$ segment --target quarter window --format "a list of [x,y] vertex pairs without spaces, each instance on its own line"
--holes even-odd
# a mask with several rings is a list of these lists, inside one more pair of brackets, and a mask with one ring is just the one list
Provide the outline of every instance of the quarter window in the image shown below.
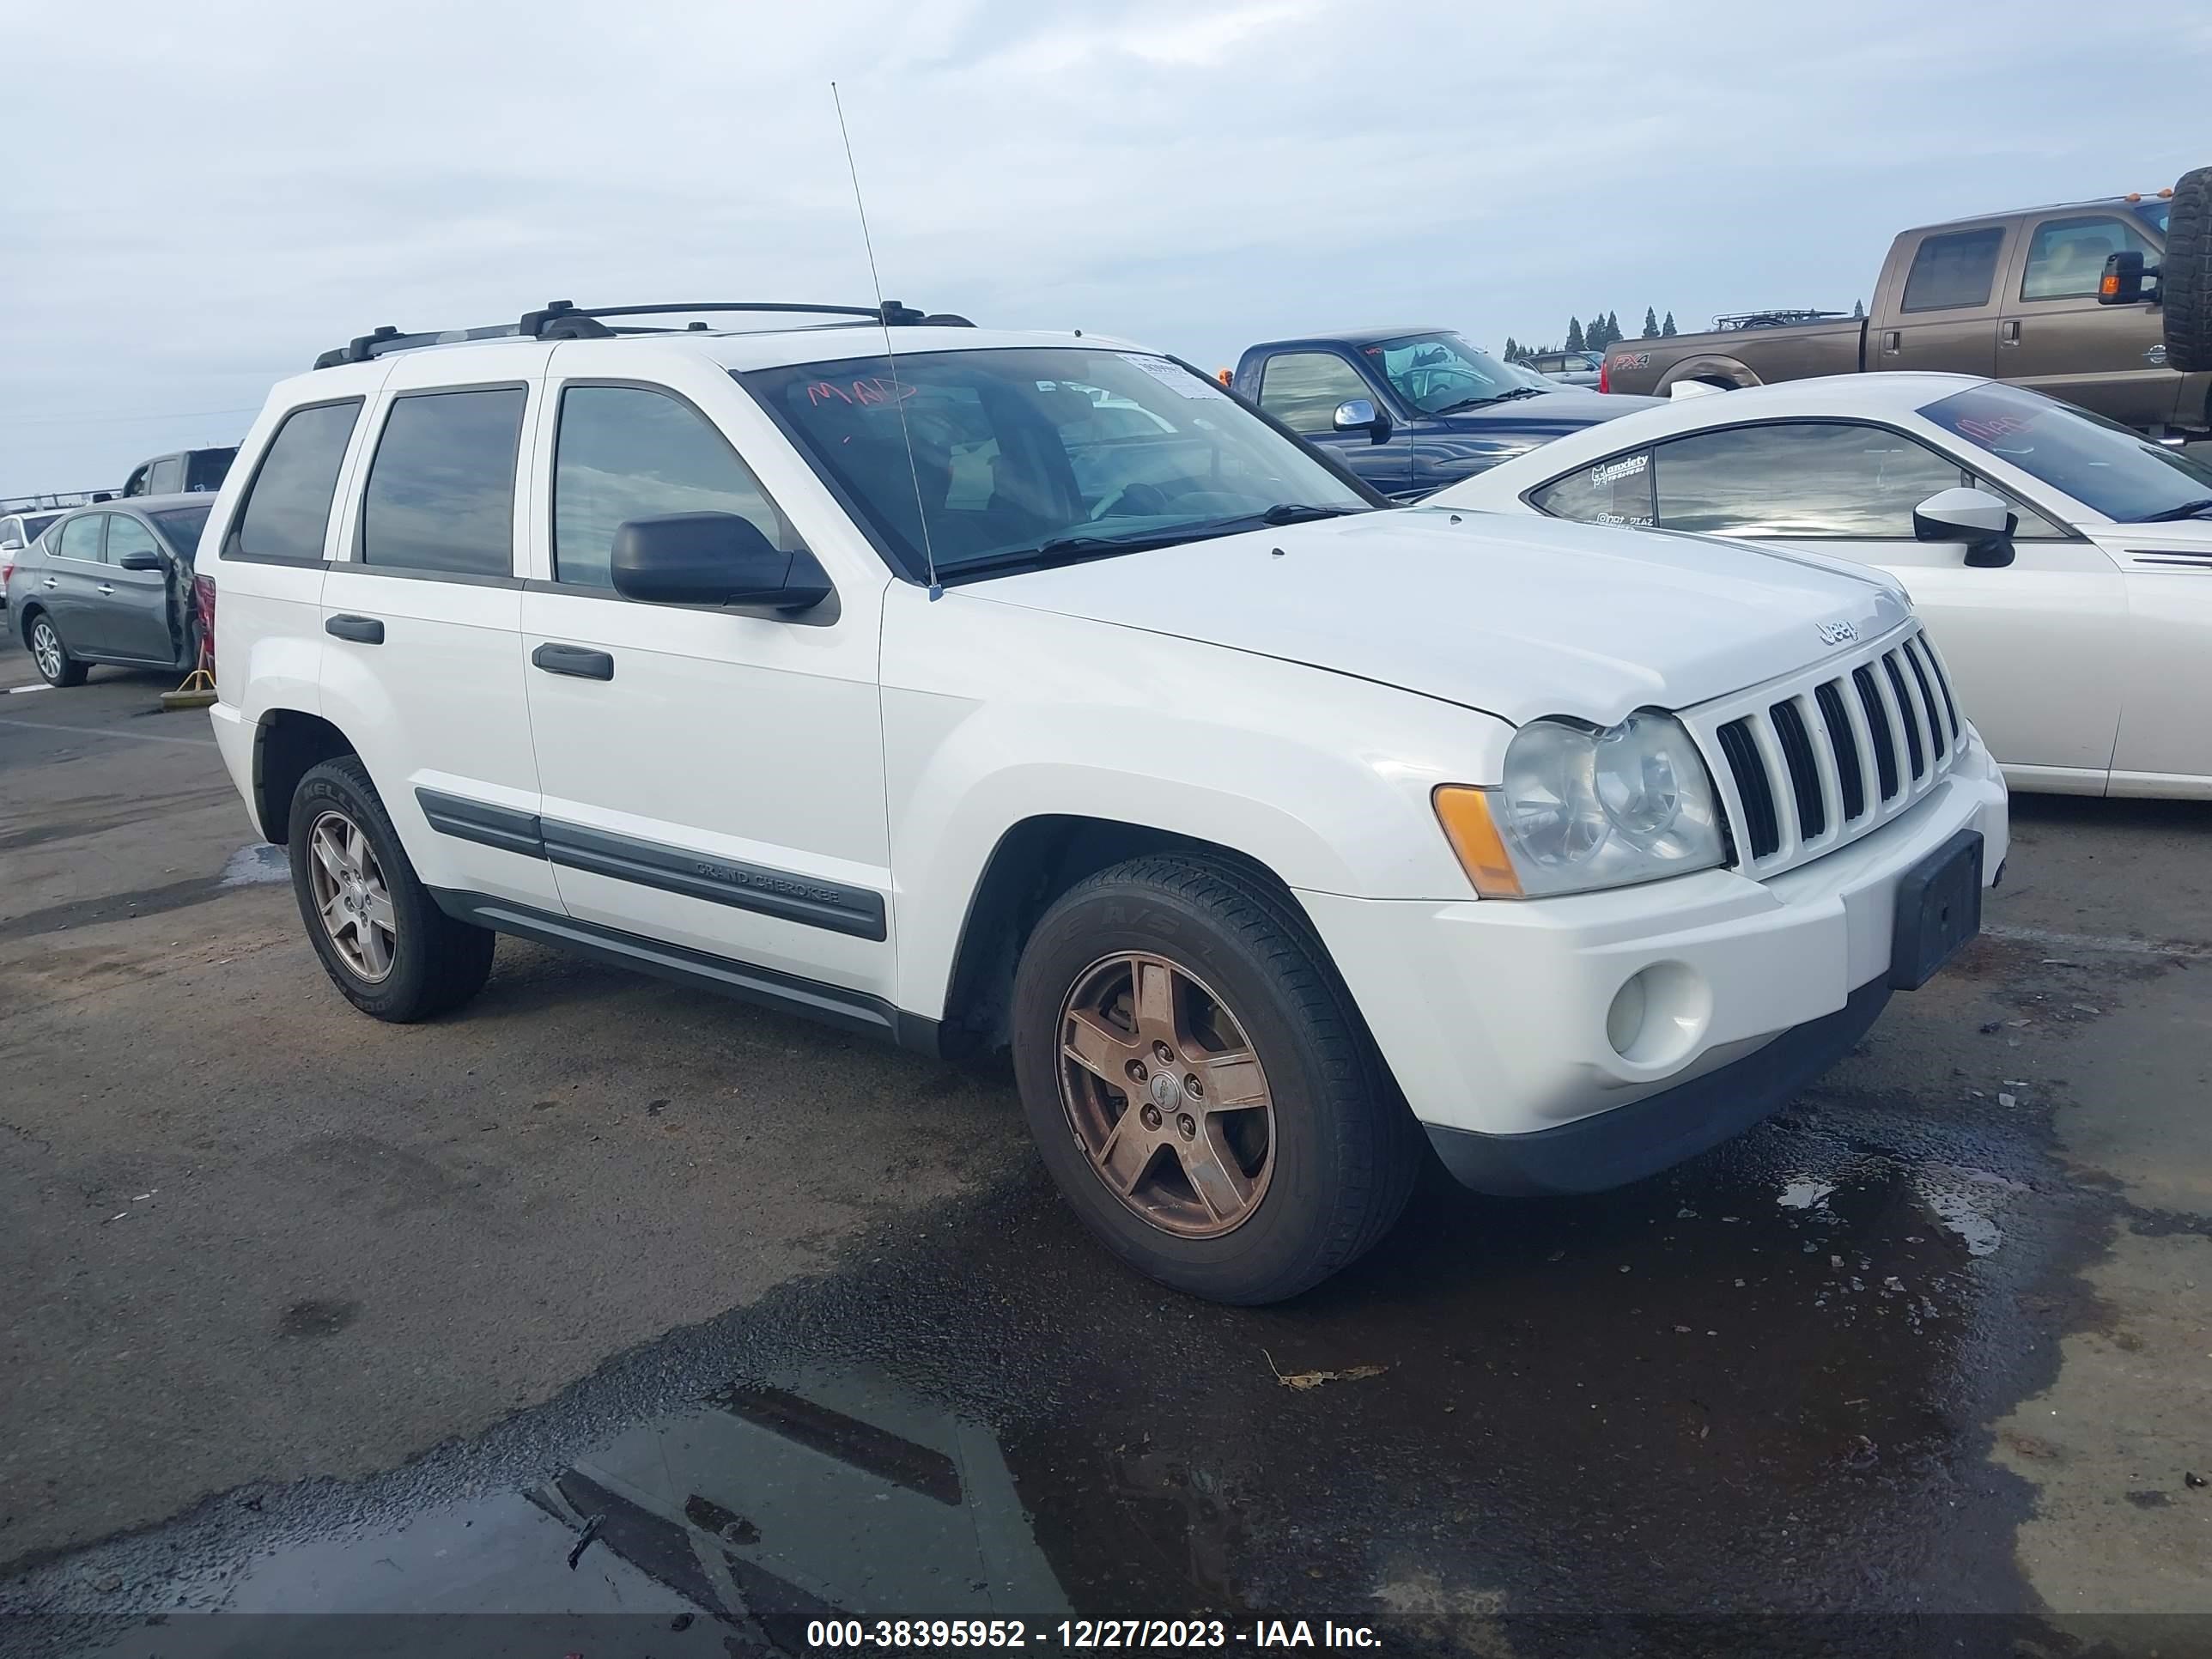
[[1652,525],[1655,516],[1650,450],[1639,450],[1605,459],[1540,489],[1528,497],[1532,504],[1548,515],[1588,523],[1633,526]]
[[1979,307],[1988,302],[2005,233],[2002,226],[1925,237],[1919,245],[1908,273],[1900,309],[1906,313]]
[[1352,366],[1332,353],[1284,353],[1267,359],[1263,369],[1259,398],[1260,407],[1296,433],[1316,434],[1334,432],[1334,412],[1341,403],[1356,398],[1372,398],[1372,391]]
[[1843,422],[1795,422],[1700,433],[1658,446],[1655,456],[1658,524],[1666,528],[1734,537],[1778,538],[1912,539],[1912,510],[1929,495],[1960,484],[1961,468],[1917,443],[1879,427]]
[[265,453],[226,544],[225,556],[271,562],[314,563],[322,561],[327,525],[339,471],[362,404],[356,399],[299,410],[286,418]]
[[554,485],[554,566],[556,580],[610,587],[610,555],[617,529],[626,520],[667,514],[706,512],[728,513],[749,520],[781,550],[799,546],[796,534],[722,434],[690,406],[666,393],[639,386],[570,386],[562,393]]
[[370,469],[362,509],[360,559],[367,564],[392,568],[499,576],[514,574],[514,499],[517,456],[526,393],[520,386],[402,395],[394,400]]
[[2039,227],[2032,239],[2020,296],[2027,301],[2095,296],[2107,256],[2116,252],[2136,251],[2154,262],[2159,250],[2118,218],[2100,216],[2046,221]]
[[56,556],[89,562],[98,562],[101,556],[101,538],[107,514],[91,514],[69,521],[62,526],[55,550]]

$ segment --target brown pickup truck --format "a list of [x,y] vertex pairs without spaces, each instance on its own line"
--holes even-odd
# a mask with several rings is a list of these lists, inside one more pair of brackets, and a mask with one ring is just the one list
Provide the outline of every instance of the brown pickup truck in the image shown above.
[[1938,370],[1984,375],[2028,386],[2160,438],[2199,435],[2212,428],[2212,167],[2189,173],[2172,191],[1983,216],[1906,231],[1896,237],[1879,278],[1870,316],[1769,312],[1726,319],[1711,332],[1618,342],[1607,350],[1601,390],[1666,395],[1684,380],[1730,387],[1867,370]]

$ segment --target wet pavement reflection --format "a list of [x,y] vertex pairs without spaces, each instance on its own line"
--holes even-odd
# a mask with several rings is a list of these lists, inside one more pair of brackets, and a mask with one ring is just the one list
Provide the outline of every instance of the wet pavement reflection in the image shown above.
[[[1694,1650],[1715,1613],[1786,1615],[1761,1651],[1864,1651],[1913,1646],[1823,1616],[1989,1613],[1975,1639],[2007,1652],[2026,1594],[2010,1547],[2027,1489],[1987,1461],[1987,1424],[2046,1376],[2056,1356],[2024,1332],[2095,1237],[2103,1212],[2062,1183],[2019,1117],[1966,1104],[1938,1125],[1922,1103],[1863,1093],[1815,1097],[1730,1147],[1625,1193],[1573,1200],[1477,1200],[1437,1182],[1373,1257],[1298,1303],[1259,1311],[1216,1309],[1167,1294],[1109,1264],[1031,1171],[859,1252],[847,1269],[613,1360],[555,1401],[382,1477],[230,1493],[172,1524],[52,1561],[0,1593],[0,1607],[40,1613],[62,1650],[125,1655],[319,1651],[802,1652],[810,1620],[1183,1615],[1338,1617],[1374,1625],[1398,1651],[1589,1651]],[[543,1615],[542,1629],[368,1621],[334,1648],[333,1626],[194,1618],[204,1613],[427,1614],[459,1611]]]

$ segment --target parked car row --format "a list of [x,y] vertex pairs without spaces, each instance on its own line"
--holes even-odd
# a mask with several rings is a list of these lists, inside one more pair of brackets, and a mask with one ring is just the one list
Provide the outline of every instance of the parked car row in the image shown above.
[[57,687],[80,685],[94,663],[189,670],[198,660],[198,636],[191,581],[192,562],[212,499],[203,495],[147,496],[85,507],[51,517],[27,544],[0,557],[0,584],[4,584],[9,617],[42,678]]

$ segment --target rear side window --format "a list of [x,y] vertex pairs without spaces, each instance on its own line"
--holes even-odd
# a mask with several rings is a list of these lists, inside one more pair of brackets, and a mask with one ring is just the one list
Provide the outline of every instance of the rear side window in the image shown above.
[[1296,433],[1315,434],[1334,432],[1334,413],[1340,403],[1358,398],[1372,398],[1372,392],[1360,374],[1348,362],[1329,352],[1284,353],[1270,358],[1264,366],[1258,402],[1261,409]]
[[514,499],[519,441],[527,392],[520,386],[404,395],[394,400],[370,468],[362,507],[360,557],[364,563],[395,568],[495,576],[514,574]]
[[1926,237],[1917,250],[1906,281],[1900,307],[1905,312],[1974,307],[1988,303],[2005,233],[2002,226]]
[[54,551],[56,556],[96,563],[100,559],[102,533],[107,515],[101,514],[89,514],[65,523],[58,532]]
[[339,471],[362,403],[354,399],[298,410],[286,418],[265,453],[225,546],[224,557],[281,562],[319,563],[322,561],[325,533]]
[[154,495],[179,493],[182,488],[183,464],[181,457],[166,457],[151,463],[149,471],[145,493]]
[[1652,525],[1655,520],[1650,451],[1640,450],[1606,459],[1543,487],[1529,495],[1530,503],[1548,515],[1588,523],[1634,526]]
[[571,386],[562,392],[556,443],[554,498],[554,576],[562,582],[610,587],[609,559],[615,532],[624,520],[702,511],[731,514],[750,521],[781,550],[799,546],[796,534],[722,434],[690,405],[664,392],[635,386]]

